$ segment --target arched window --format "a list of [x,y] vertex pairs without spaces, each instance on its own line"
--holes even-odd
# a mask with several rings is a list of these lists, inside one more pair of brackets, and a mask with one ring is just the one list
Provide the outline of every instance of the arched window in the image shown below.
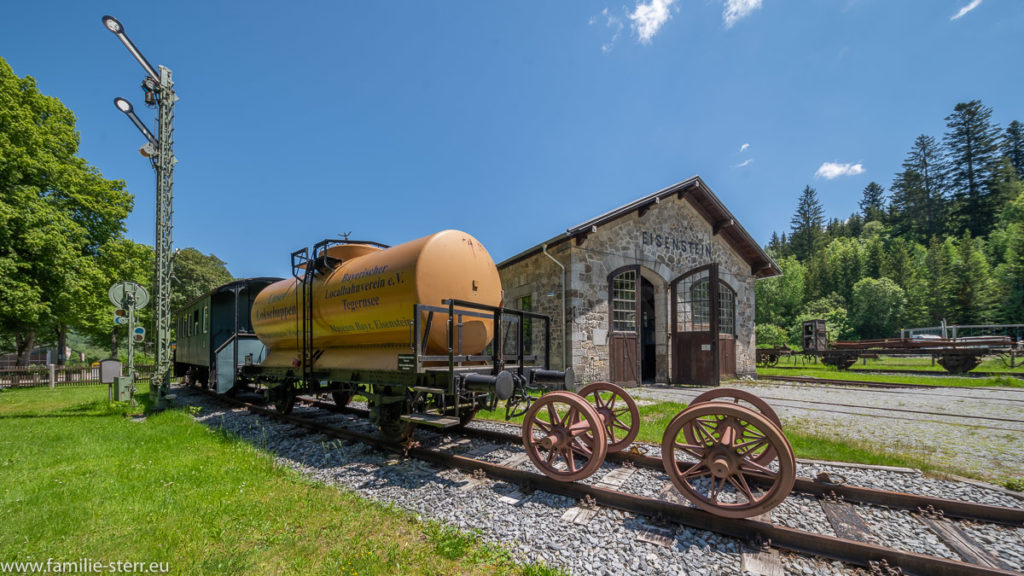
[[[706,272],[690,278],[685,278],[680,281],[680,289],[676,291],[677,332],[705,332],[711,329],[709,280]],[[719,324],[719,334],[732,335],[736,334],[735,309],[735,301],[736,293],[726,282],[719,280],[718,300]]]

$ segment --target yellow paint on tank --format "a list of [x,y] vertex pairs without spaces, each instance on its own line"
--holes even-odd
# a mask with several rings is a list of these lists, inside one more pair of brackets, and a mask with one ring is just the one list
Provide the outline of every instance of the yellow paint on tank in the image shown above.
[[[324,351],[316,366],[327,368],[394,369],[398,354],[413,353],[409,346],[414,303],[441,306],[444,299],[459,299],[495,306],[501,302],[501,283],[495,264],[486,249],[472,235],[456,230],[447,230],[386,249],[357,244],[332,247],[327,255],[343,260],[340,265],[316,276],[313,286],[314,349]],[[271,350],[263,364],[273,366],[291,365],[299,359],[301,320],[298,315],[304,308],[300,281],[288,278],[268,286],[257,296],[252,309],[252,323],[257,336]],[[464,354],[480,354],[492,339],[491,322],[465,318],[462,336]],[[447,354],[447,314],[435,314],[428,338],[427,354]]]

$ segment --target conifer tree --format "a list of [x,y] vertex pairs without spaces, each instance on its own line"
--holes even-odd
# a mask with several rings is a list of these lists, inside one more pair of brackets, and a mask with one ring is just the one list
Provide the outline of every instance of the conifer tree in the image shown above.
[[791,231],[789,242],[792,253],[800,260],[804,261],[820,247],[823,236],[822,227],[824,223],[824,210],[816,194],[816,190],[807,185],[801,195],[796,211],[791,220]]
[[969,228],[975,235],[987,235],[994,222],[997,209],[991,198],[991,184],[999,162],[998,147],[999,142],[997,129],[991,122],[991,109],[982,105],[980,99],[955,105],[953,113],[946,117],[948,130],[943,139],[948,167],[947,173],[952,194],[949,218],[949,232],[958,235]]
[[923,240],[941,232],[943,227],[944,196],[942,175],[943,171],[942,159],[934,138],[926,135],[920,135],[916,139],[902,165],[903,171],[896,174],[891,188],[892,194],[890,210],[890,219],[896,235],[909,234],[915,238]]
[[880,221],[884,219],[885,209],[884,188],[876,182],[872,181],[864,188],[859,205],[865,222],[870,221]]
[[1003,155],[1007,158],[1014,169],[1018,180],[1024,180],[1024,124],[1015,120],[1010,123],[1005,132],[1001,144],[1001,150]]

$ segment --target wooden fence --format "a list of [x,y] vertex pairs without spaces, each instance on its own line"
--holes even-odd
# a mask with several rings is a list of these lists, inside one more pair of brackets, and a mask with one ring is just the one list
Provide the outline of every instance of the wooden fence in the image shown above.
[[[45,366],[12,367],[0,368],[0,388],[58,387],[100,385],[100,367],[81,366],[75,367],[57,367],[53,365]],[[148,381],[153,372],[154,365],[136,365],[135,370],[138,376],[138,381]]]

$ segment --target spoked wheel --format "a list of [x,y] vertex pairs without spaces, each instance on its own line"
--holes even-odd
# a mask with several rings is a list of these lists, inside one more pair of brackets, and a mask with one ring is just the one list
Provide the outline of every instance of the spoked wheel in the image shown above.
[[[690,406],[713,401],[722,402],[731,402],[744,407],[752,409],[765,417],[781,430],[782,426],[779,418],[775,411],[764,400],[753,394],[743,390],[728,388],[716,388],[700,394],[691,402]],[[757,463],[764,464],[772,461],[777,455],[770,446],[754,458]],[[688,443],[694,444],[697,440],[694,434],[692,425],[684,425],[682,431]]]
[[279,386],[271,390],[271,395],[275,409],[278,413],[285,414],[291,413],[295,403],[296,395],[294,387],[290,382]]
[[[767,512],[787,497],[795,483],[796,465],[792,449],[779,428],[764,416],[750,409],[729,402],[709,402],[693,405],[676,416],[666,429],[662,444],[663,464],[671,480],[678,490],[699,508],[715,515],[732,518],[745,518]],[[769,449],[776,455],[769,463],[759,458]],[[687,440],[682,430],[687,427],[692,429],[695,441]]]
[[546,394],[533,403],[525,415],[523,426],[523,443],[529,457],[535,466],[550,478],[565,482],[575,481],[588,477],[601,466],[608,451],[604,424],[597,411],[580,396],[570,392],[557,391]]
[[337,408],[342,408],[348,405],[352,398],[352,393],[344,391],[335,391],[330,394]]
[[[640,418],[636,403],[628,393],[620,387],[607,382],[595,382],[580,390],[579,395],[594,407],[602,421],[608,442],[607,453],[614,453],[627,448],[634,440],[639,430]],[[608,396],[606,400],[602,395]]]

